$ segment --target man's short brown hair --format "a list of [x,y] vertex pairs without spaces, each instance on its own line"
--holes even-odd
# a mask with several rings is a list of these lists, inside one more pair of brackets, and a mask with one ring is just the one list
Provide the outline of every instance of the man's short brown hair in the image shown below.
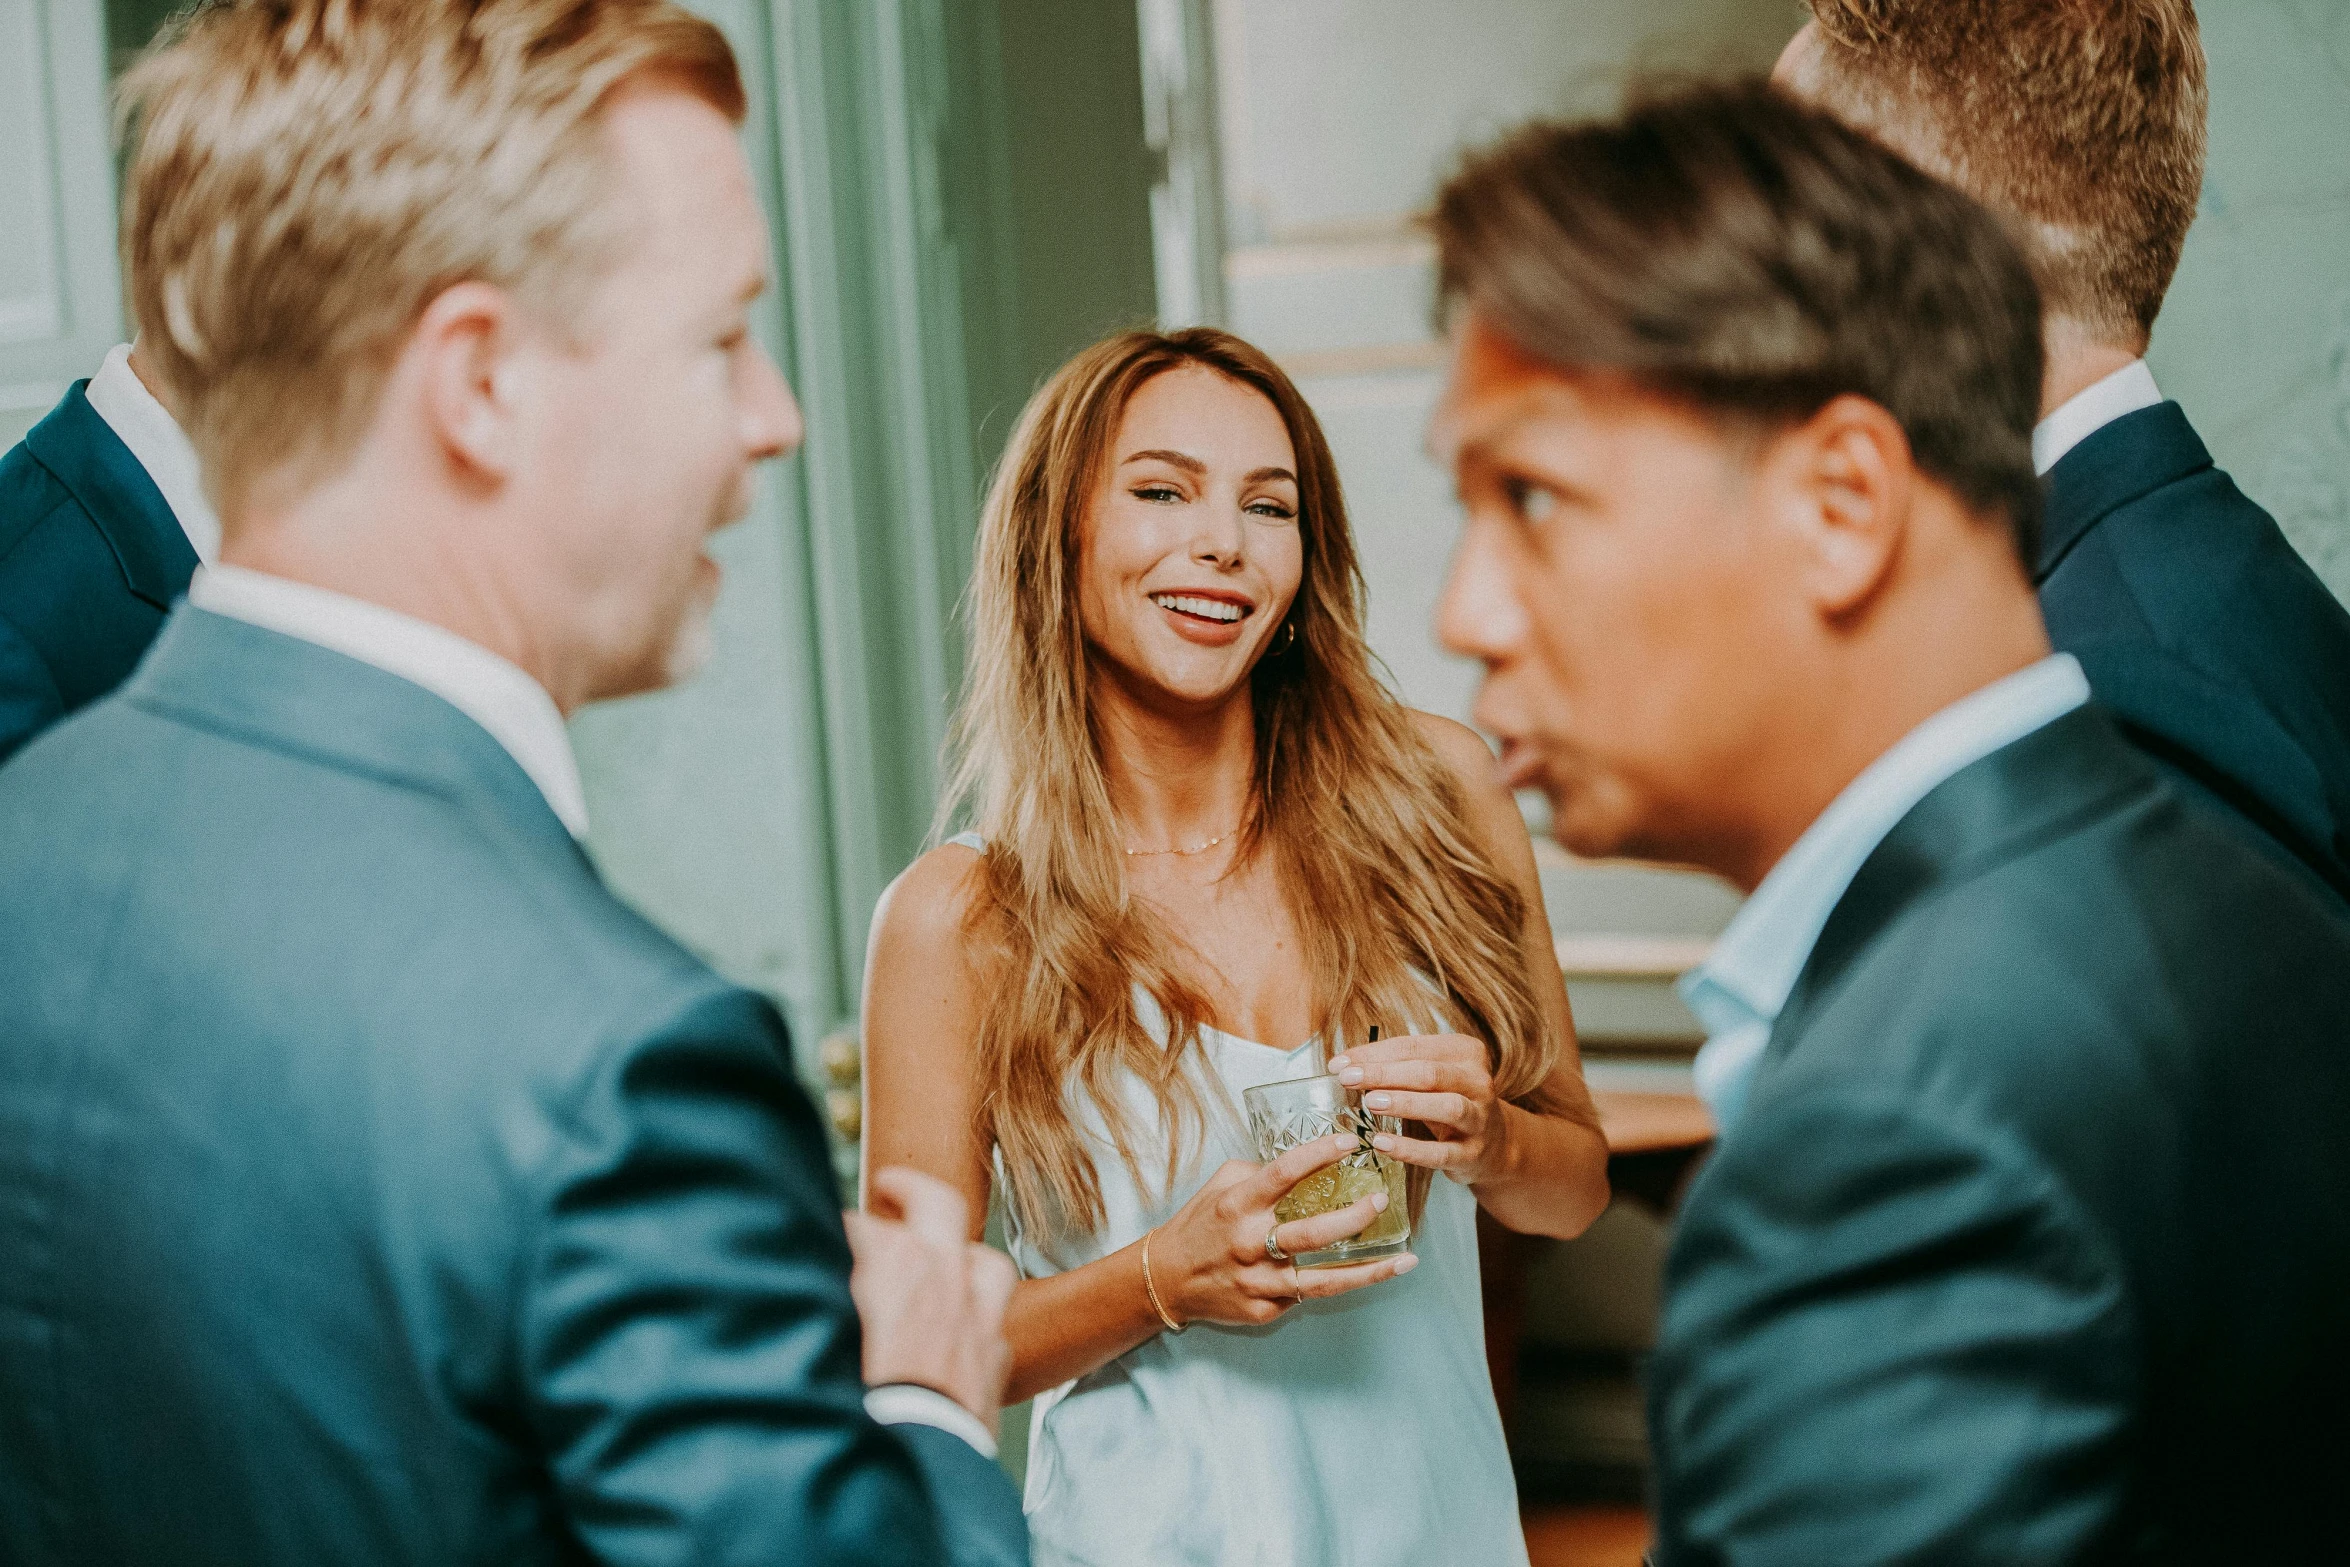
[[665,0],[230,0],[195,11],[125,78],[123,116],[137,136],[126,182],[121,245],[139,330],[178,400],[216,502],[231,514],[261,476],[299,487],[340,462],[372,416],[396,348],[433,297],[456,283],[477,279],[513,290],[524,307],[553,322],[573,321],[587,291],[601,277],[624,225],[607,208],[609,170],[598,111],[621,84],[651,74],[673,80],[739,122],[745,98],[731,49],[712,24]]
[[1443,303],[1467,310],[1527,355],[1571,375],[1616,376],[1732,427],[1767,433],[1803,421],[1838,396],[1857,395],[1883,406],[1904,428],[1916,465],[1978,515],[2010,524],[2020,558],[2033,558],[2041,497],[2029,450],[2043,368],[2037,291],[2027,262],[2004,224],[1966,195],[1922,172],[1869,136],[1758,81],[1646,97],[1616,119],[1533,125],[1468,161],[1441,191],[1432,217]]
[[2170,284],[2198,206],[2204,170],[2207,111],[2206,63],[2192,0],[1809,0],[1823,38],[1814,80],[1802,81],[1804,91],[1883,137],[1930,171],[1951,179],[1991,207],[2020,219],[2049,311],[2078,321],[2099,339],[2142,350]]

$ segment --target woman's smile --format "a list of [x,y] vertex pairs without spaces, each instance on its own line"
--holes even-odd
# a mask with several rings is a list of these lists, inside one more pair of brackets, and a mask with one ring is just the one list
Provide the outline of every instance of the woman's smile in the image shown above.
[[1241,637],[1243,623],[1254,613],[1255,604],[1244,596],[1221,590],[1161,590],[1147,595],[1178,634],[1199,645],[1220,647],[1231,645]]

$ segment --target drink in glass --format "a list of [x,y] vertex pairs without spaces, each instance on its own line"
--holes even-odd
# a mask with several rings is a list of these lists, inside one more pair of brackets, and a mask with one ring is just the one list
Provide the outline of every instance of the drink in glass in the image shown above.
[[1334,1074],[1249,1088],[1243,1096],[1260,1158],[1269,1161],[1301,1143],[1338,1133],[1356,1139],[1356,1148],[1297,1184],[1276,1204],[1276,1222],[1284,1223],[1337,1210],[1373,1193],[1385,1191],[1389,1204],[1363,1231],[1323,1249],[1294,1255],[1299,1267],[1324,1267],[1371,1260],[1405,1250],[1410,1235],[1405,1166],[1374,1149],[1370,1139],[1375,1133],[1400,1134],[1400,1118],[1369,1113]]

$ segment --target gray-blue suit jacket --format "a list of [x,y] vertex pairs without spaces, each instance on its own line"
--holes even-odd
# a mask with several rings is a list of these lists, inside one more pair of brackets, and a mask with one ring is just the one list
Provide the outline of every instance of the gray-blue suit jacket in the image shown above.
[[615,900],[517,764],[476,724],[418,686],[302,642],[182,606],[126,687],[37,739],[0,773],[0,1562],[26,1567],[528,1564],[1008,1563],[1026,1560],[1018,1502],[1001,1471],[952,1435],[875,1423],[864,1413],[847,1249],[817,1118],[791,1076],[782,1021]]

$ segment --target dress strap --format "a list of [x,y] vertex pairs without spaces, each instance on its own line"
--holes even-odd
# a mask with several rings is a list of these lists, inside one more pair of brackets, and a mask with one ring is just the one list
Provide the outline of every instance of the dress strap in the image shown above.
[[986,839],[974,832],[963,832],[948,838],[944,843],[964,847],[984,854],[986,847]]

